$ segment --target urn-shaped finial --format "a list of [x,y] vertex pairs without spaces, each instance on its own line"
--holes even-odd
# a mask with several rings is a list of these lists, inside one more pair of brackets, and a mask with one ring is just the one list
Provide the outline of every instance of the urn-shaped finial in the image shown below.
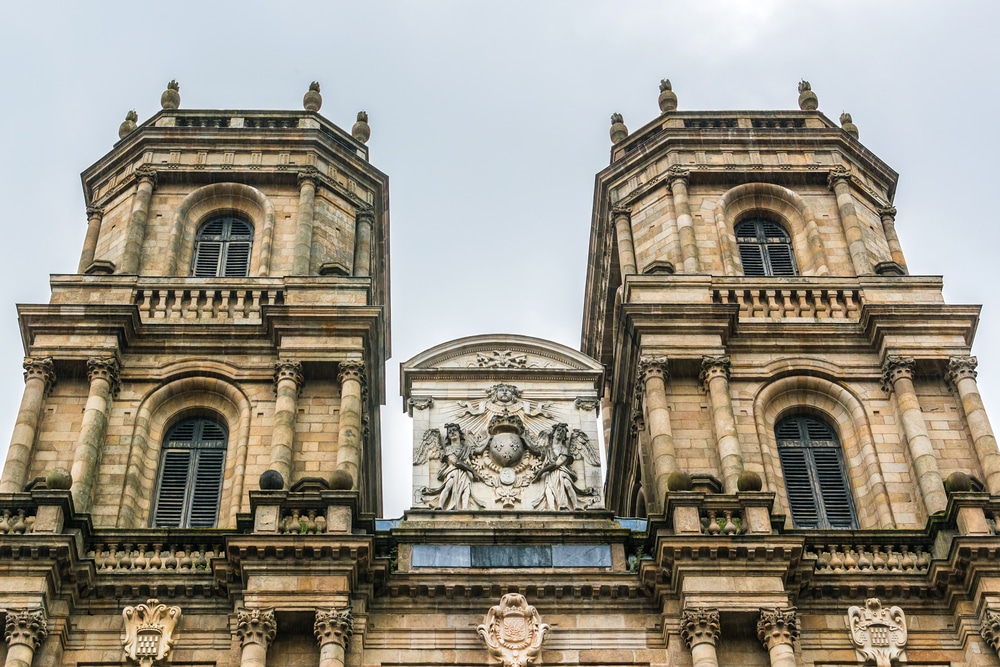
[[178,109],[180,104],[179,85],[176,80],[171,80],[167,85],[166,90],[162,93],[160,102],[163,109]]
[[354,138],[365,145],[370,137],[371,131],[370,127],[368,124],[368,114],[363,110],[358,112],[356,122],[352,127],[351,133]]
[[670,79],[662,79],[659,85],[660,93],[658,99],[658,104],[662,114],[677,109],[677,96],[672,90]]
[[799,93],[798,102],[800,109],[804,111],[814,111],[818,109],[818,97],[812,90],[809,82],[805,80],[801,80],[798,85],[798,89]]
[[303,105],[306,110],[312,112],[318,112],[322,105],[322,97],[320,93],[320,84],[314,80],[310,85],[308,90],[303,97]]
[[135,110],[130,110],[126,115],[125,120],[119,125],[118,135],[120,139],[123,139],[136,129],[138,116]]
[[610,136],[612,143],[616,144],[628,137],[628,130],[623,121],[622,115],[618,113],[612,113],[611,120]]
[[854,124],[850,113],[845,112],[840,115],[840,122],[843,130],[855,139],[859,139],[859,132],[858,127]]

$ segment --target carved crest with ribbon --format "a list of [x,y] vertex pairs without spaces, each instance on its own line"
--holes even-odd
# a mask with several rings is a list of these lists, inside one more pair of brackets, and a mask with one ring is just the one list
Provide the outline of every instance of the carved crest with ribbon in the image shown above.
[[852,643],[860,656],[868,663],[873,663],[878,667],[890,667],[895,662],[903,658],[907,639],[906,616],[899,606],[883,607],[879,598],[868,598],[863,606],[853,606],[849,608],[847,618]]
[[173,644],[176,627],[181,615],[181,608],[176,606],[169,607],[155,599],[150,599],[144,604],[125,607],[122,613],[124,620],[123,648],[127,658],[143,667],[151,667],[166,659]]
[[483,624],[479,625],[477,631],[482,638],[491,656],[501,661],[504,667],[522,667],[535,663],[550,627],[542,621],[537,611],[521,594],[511,593],[501,597],[499,604],[492,607],[485,616]]

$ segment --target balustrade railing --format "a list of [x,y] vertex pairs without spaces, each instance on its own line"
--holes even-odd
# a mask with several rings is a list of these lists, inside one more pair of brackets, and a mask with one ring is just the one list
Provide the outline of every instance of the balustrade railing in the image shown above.
[[136,289],[135,302],[144,321],[163,321],[172,322],[190,320],[220,320],[238,322],[259,322],[261,318],[261,307],[284,304],[284,290],[277,286],[241,288],[218,285],[181,285],[167,286],[141,286]]

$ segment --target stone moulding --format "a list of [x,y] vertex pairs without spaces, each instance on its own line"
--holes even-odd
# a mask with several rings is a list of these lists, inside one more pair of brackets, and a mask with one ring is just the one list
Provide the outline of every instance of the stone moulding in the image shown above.
[[486,614],[483,624],[479,625],[477,630],[492,657],[501,661],[503,667],[524,667],[536,663],[538,655],[549,631],[549,626],[541,622],[540,616],[535,608],[528,604],[524,596],[516,593],[509,593],[501,597],[498,605],[493,606]]

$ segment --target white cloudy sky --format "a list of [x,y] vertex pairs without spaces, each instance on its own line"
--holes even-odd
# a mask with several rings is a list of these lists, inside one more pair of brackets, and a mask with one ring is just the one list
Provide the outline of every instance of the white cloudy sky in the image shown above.
[[851,111],[864,143],[900,173],[897,226],[912,273],[945,275],[949,302],[985,304],[976,347],[984,396],[1000,428],[1000,297],[996,290],[997,249],[998,121],[994,118],[998,89],[1000,2],[748,0],[744,2],[317,2],[175,2],[167,3],[4,3],[0,9],[0,184],[8,242],[0,244],[0,447],[9,439],[21,394],[21,346],[14,305],[48,300],[47,274],[75,271],[86,227],[79,173],[112,147],[125,112],[134,107],[142,120],[155,113],[166,80],[180,80],[183,108],[298,108],[310,80],[323,83],[324,115],[347,129],[360,108],[371,114],[371,161],[391,177],[393,348],[383,425],[387,516],[398,516],[409,503],[409,430],[397,391],[398,364],[431,345],[459,336],[502,331],[535,335],[578,347],[594,174],[607,164],[609,115],[618,110],[633,129],[656,116],[657,82],[669,76],[683,109],[795,109],[798,79],[809,78],[828,117]]

